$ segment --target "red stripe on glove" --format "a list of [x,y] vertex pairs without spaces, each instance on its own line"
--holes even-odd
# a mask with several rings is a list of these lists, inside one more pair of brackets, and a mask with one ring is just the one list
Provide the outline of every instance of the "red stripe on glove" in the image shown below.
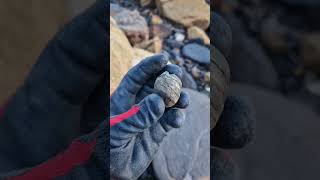
[[83,142],[76,140],[70,145],[68,149],[54,158],[32,169],[26,173],[9,179],[12,180],[52,180],[57,177],[65,175],[69,172],[76,166],[82,165],[86,163],[89,159],[93,152],[97,142],[95,140],[91,142]]
[[134,115],[138,113],[140,109],[140,106],[133,106],[131,109],[126,112],[116,116],[116,117],[111,118],[110,121],[110,128],[115,125],[123,121],[124,120],[129,118]]

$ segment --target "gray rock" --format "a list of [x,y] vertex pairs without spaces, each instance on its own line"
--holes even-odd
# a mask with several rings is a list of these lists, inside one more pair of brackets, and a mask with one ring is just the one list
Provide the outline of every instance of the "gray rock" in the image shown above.
[[252,86],[240,84],[233,84],[230,89],[232,95],[240,95],[249,97],[252,101],[257,119],[257,130],[255,136],[254,141],[242,150],[238,150],[232,153],[240,168],[241,175],[241,179],[250,180],[291,179],[296,179],[300,180],[307,179],[319,179],[319,169],[320,153],[319,155],[320,143],[318,137],[320,137],[320,115],[314,112],[310,106],[299,102],[294,101],[275,93],[259,88]]
[[182,52],[183,55],[188,58],[196,62],[203,64],[210,64],[210,51],[207,47],[194,43],[190,43],[192,44],[187,44],[187,45],[183,47]]
[[184,73],[182,78],[181,81],[182,81],[182,85],[184,88],[188,88],[192,89],[197,90],[197,85],[194,79],[191,74],[187,72],[185,68],[183,68],[183,73]]
[[129,40],[132,45],[134,45],[142,42],[149,39],[149,29],[146,21],[144,17],[143,18],[137,10],[132,11],[122,7],[116,4],[111,3],[110,6],[110,14],[117,23],[117,26],[125,33]]
[[186,119],[185,123],[182,128],[172,130],[164,140],[152,163],[153,169],[158,179],[162,180],[173,179],[183,179],[190,176],[194,179],[200,179],[200,177],[206,177],[210,176],[210,152],[209,154],[210,144],[209,134],[210,128],[210,104],[209,97],[207,96],[192,90],[186,90],[189,94],[191,98],[190,105],[187,110]]

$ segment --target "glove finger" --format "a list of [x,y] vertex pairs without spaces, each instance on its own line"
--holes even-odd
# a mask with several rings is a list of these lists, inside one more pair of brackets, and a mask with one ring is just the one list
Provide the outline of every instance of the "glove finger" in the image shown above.
[[[107,54],[106,48],[108,40],[107,37],[107,31],[108,19],[105,12],[108,12],[108,4],[104,1],[98,1],[84,13],[77,17],[70,23],[65,26],[49,43],[42,53],[38,61],[34,66],[26,82],[26,86],[32,87],[36,84],[35,88],[29,89],[31,93],[40,94],[47,99],[49,97],[62,98],[73,104],[77,104],[85,101],[102,80],[106,72]],[[41,91],[45,91],[42,89],[47,89],[48,92],[38,92]]]
[[185,114],[183,110],[179,109],[169,109],[163,116],[160,120],[158,120],[160,121],[150,128],[149,135],[151,138],[153,143],[157,143],[157,144],[161,143],[164,138],[167,134],[168,132],[174,128],[178,128],[182,126],[184,124],[185,120]]
[[178,66],[173,64],[169,64],[162,70],[161,74],[162,73],[166,71],[170,73],[170,74],[174,74],[181,79],[183,75],[183,71],[182,71],[181,67]]
[[183,89],[180,95],[180,97],[178,101],[174,106],[176,108],[180,108],[185,109],[189,106],[190,102],[190,97],[188,93],[185,91]]
[[252,109],[248,102],[248,100],[242,97],[228,96],[226,100],[224,109],[216,126],[211,133],[211,137],[212,145],[217,146],[223,148],[241,148],[247,144],[253,139],[255,126],[255,117]]
[[[122,121],[115,125],[110,128],[110,138],[111,136],[110,142],[111,146],[116,147],[122,146],[128,142],[128,141],[139,133],[143,132],[157,122],[163,115],[165,110],[165,106],[164,102],[160,96],[156,94],[152,94],[148,96],[137,106],[138,110],[136,113],[131,115],[125,114],[125,116],[130,116]],[[124,114],[116,116],[121,118]]]
[[[132,95],[137,95],[140,90],[150,79],[155,77],[161,70],[165,68],[165,67],[168,62],[168,57],[161,54],[153,56],[149,57],[148,57],[142,61],[137,65],[130,70],[125,76],[121,82],[116,92],[121,92],[121,95],[124,96],[132,97]],[[126,97],[121,97],[124,98]]]

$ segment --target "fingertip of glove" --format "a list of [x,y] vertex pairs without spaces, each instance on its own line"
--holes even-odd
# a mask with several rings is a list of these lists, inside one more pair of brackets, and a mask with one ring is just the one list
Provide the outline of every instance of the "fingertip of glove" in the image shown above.
[[180,98],[177,104],[177,107],[181,108],[185,108],[184,109],[188,107],[190,104],[190,96],[186,91],[182,91],[180,95]]
[[162,98],[157,94],[152,94],[148,96],[147,96],[145,101],[146,105],[147,106],[148,106],[155,116],[159,117],[162,116],[165,110],[165,104]]
[[166,116],[169,118],[167,118],[165,123],[170,126],[174,128],[178,128],[182,127],[185,121],[185,113],[180,109],[171,109]]
[[172,64],[168,64],[164,70],[164,71],[168,71],[170,74],[174,74],[180,78],[181,79],[183,75],[183,71],[182,71],[181,67],[180,67],[177,65]]

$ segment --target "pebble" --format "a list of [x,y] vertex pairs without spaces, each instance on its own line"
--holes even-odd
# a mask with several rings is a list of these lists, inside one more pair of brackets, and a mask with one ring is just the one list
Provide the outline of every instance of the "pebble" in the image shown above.
[[183,69],[183,75],[181,81],[182,81],[182,85],[184,88],[188,88],[192,89],[197,90],[197,84],[196,82],[190,73],[189,74],[185,68],[181,68]]
[[172,48],[182,48],[184,44],[181,42],[179,42],[173,39],[166,39],[165,41],[166,45]]
[[174,37],[175,35],[175,40],[179,42],[183,42],[185,39],[185,35],[181,33],[175,33]]
[[201,71],[196,67],[198,66],[194,66],[191,70],[192,75],[194,76],[192,77],[199,78],[201,77]]
[[191,43],[183,47],[182,52],[183,55],[192,60],[199,63],[204,64],[210,64],[210,50],[206,47],[195,43]]
[[152,25],[151,28],[151,33],[152,37],[158,36],[159,38],[164,39],[170,36],[172,32],[172,30],[170,26],[163,24],[155,24],[157,25]]

